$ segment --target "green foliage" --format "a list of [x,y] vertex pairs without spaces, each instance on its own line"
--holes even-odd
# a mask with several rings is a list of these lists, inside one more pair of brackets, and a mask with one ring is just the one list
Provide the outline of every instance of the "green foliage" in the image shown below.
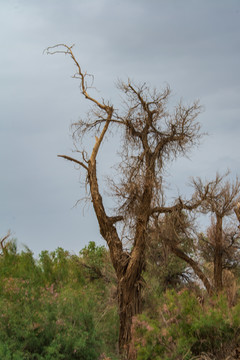
[[146,257],[146,270],[143,275],[146,285],[143,289],[143,306],[145,313],[150,315],[156,312],[157,310],[159,300],[163,295],[167,289],[174,289],[179,290],[189,284],[191,283],[186,262],[175,256],[159,237],[155,237],[155,232],[153,238],[149,237],[148,247]]
[[0,277],[3,278],[9,276],[20,278],[30,279],[36,279],[39,275],[39,270],[36,265],[33,257],[33,253],[27,248],[19,254],[17,250],[16,240],[8,243],[3,256],[0,257],[0,264],[1,270]]
[[147,266],[147,272],[144,276],[149,284],[148,277],[152,286],[154,279],[154,292],[156,291],[159,296],[168,289],[176,288],[181,289],[191,279],[188,272],[189,268],[187,263],[173,254],[168,245],[169,241],[173,241],[176,245],[180,243],[180,248],[187,254],[191,254],[193,250],[193,239],[189,231],[188,237],[186,231],[190,226],[191,221],[185,213],[183,212],[176,214],[168,214],[161,218],[157,224],[153,224],[151,228],[149,229],[146,258]]
[[83,248],[80,252],[80,256],[85,272],[85,276],[89,277],[91,281],[92,280],[102,278],[103,276],[102,270],[103,270],[104,261],[107,252],[105,247],[103,246],[96,246],[95,242],[90,241],[92,242],[89,242],[88,246]]
[[144,315],[139,316],[134,320],[133,333],[133,347],[137,354],[137,359],[142,360],[159,359],[166,360],[183,359],[190,360],[193,356],[197,356],[203,353],[207,353],[211,354],[216,358],[223,358],[237,343],[239,339],[240,317],[240,303],[232,308],[228,308],[228,301],[224,295],[210,299],[203,305],[200,305],[195,295],[185,289],[179,292],[172,290],[167,291],[163,298],[159,302],[158,314],[154,318]]
[[35,261],[30,250],[26,249],[19,254],[15,243],[10,243],[4,255],[0,257],[0,272],[1,276],[0,295],[0,306],[1,310],[0,323],[0,359],[13,360],[56,360],[61,359],[68,360],[97,360],[103,351],[108,354],[116,352],[117,334],[118,324],[116,320],[117,314],[115,302],[109,305],[109,298],[110,290],[106,289],[106,283],[103,278],[95,281],[86,279],[85,269],[82,265],[83,259],[90,268],[93,266],[98,267],[99,271],[104,272],[103,254],[107,251],[102,247],[98,248],[94,243],[90,243],[89,247],[84,249],[80,256],[72,255],[60,248],[53,252],[44,251],[39,255],[39,260]]
[[[53,252],[43,251],[36,262],[31,251],[26,248],[19,254],[15,241],[8,244],[4,255],[0,256],[0,360],[79,360],[118,359],[117,350],[119,324],[117,302],[117,284],[108,251],[102,246],[98,247],[92,242],[80,252],[79,257],[59,248]],[[176,274],[185,270],[182,263],[174,263],[174,257],[167,253],[168,262],[164,263],[163,268],[158,262],[159,255],[156,250],[156,261],[145,272],[144,277],[147,283],[144,292],[144,313],[133,320],[133,337],[131,347],[131,353],[136,355],[138,360],[189,360],[205,352],[217,359],[224,359],[239,341],[240,317],[240,304],[236,301],[234,306],[230,308],[227,298],[224,294],[210,298],[205,295],[204,303],[200,304],[194,291],[183,287],[184,283],[170,283],[164,293],[163,280],[167,271]]]
[[8,278],[4,285],[4,297],[2,297],[0,305],[2,313],[0,324],[0,339],[7,346],[11,353],[19,352],[27,359],[35,359],[36,353],[45,359],[97,359],[100,351],[100,341],[95,329],[93,321],[93,315],[91,311],[92,304],[89,300],[87,294],[82,290],[76,290],[70,287],[66,288],[59,292],[55,289],[53,284],[49,287],[39,289],[30,287],[28,282],[18,279]]
[[79,262],[80,260],[78,256],[70,255],[68,251],[63,250],[62,248],[58,248],[57,250],[50,253],[47,251],[42,251],[39,256],[39,261],[38,263],[41,270],[42,275],[42,279],[44,283],[55,284],[60,284],[62,285],[70,282],[76,280],[81,283],[85,283]]

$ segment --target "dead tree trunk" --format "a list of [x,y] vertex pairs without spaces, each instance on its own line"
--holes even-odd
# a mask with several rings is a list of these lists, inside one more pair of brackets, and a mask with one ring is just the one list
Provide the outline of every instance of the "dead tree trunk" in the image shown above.
[[119,335],[119,351],[122,356],[122,359],[129,359],[129,346],[131,339],[131,329],[133,316],[139,314],[141,309],[141,285],[140,281],[143,265],[144,267],[144,255],[145,243],[143,235],[144,235],[144,231],[137,233],[136,238],[136,242],[139,246],[135,246],[131,254],[123,250],[122,243],[119,238],[114,223],[123,219],[120,217],[107,217],[98,188],[96,173],[96,162],[93,155],[89,161],[88,172],[91,195],[101,234],[107,242],[110,252],[111,260],[116,272],[118,283],[118,299],[120,324]]
[[135,284],[131,289],[128,284],[124,278],[119,282],[118,287],[118,297],[119,311],[120,327],[119,332],[120,330],[119,337],[119,350],[120,348],[122,353],[123,359],[129,359],[129,350],[128,345],[131,340],[131,332],[132,320],[133,316],[137,315],[141,313],[141,280],[139,276],[137,277],[140,279],[137,279]]
[[238,220],[239,224],[238,228],[240,229],[240,202],[238,202],[234,209],[234,211]]
[[[123,359],[129,359],[129,348],[131,337],[132,318],[141,311],[141,276],[145,263],[146,242],[149,219],[155,208],[161,206],[162,192],[162,172],[163,162],[175,157],[179,154],[185,154],[189,147],[198,142],[200,126],[195,120],[200,111],[200,107],[196,101],[191,107],[186,107],[180,102],[171,115],[166,108],[166,104],[171,91],[168,86],[163,92],[151,91],[146,85],[138,86],[132,85],[130,81],[119,84],[119,88],[123,91],[127,98],[125,109],[122,115],[115,109],[103,100],[100,102],[88,94],[87,79],[88,74],[83,72],[70,47],[63,43],[47,49],[48,54],[62,53],[71,57],[78,70],[73,77],[80,80],[81,94],[94,105],[92,112],[93,118],[87,116],[87,120],[81,120],[75,124],[76,131],[81,139],[84,134],[92,131],[95,136],[96,141],[89,160],[85,151],[79,151],[82,155],[82,161],[63,155],[58,155],[77,164],[87,171],[87,184],[90,188],[90,196],[98,222],[101,235],[106,241],[109,248],[111,260],[118,279],[118,298],[120,325],[119,340],[119,349]],[[96,165],[97,154],[110,124],[120,127],[123,141],[121,156],[119,184],[114,184],[114,194],[119,201],[117,216],[108,216],[103,204],[102,197],[99,190]],[[123,250],[124,236],[120,238],[115,224],[122,220],[131,246],[131,251],[127,252]]]
[[214,285],[216,292],[218,292],[222,290],[223,286],[222,280],[223,262],[222,264],[223,258],[223,254],[222,233],[222,217],[218,215],[217,214],[216,229],[215,237],[214,252]]

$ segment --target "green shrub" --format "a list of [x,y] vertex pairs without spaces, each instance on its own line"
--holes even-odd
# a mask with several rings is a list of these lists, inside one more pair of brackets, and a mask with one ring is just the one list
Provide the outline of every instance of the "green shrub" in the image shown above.
[[208,353],[220,358],[228,354],[231,347],[234,347],[239,339],[240,319],[240,304],[230,309],[225,295],[209,299],[204,305],[200,305],[195,295],[186,290],[178,292],[172,290],[167,291],[159,305],[158,313],[153,319],[143,314],[135,319],[133,325],[133,332],[132,351],[136,351],[138,360],[160,359],[165,360],[184,359],[188,360],[203,353]]
[[31,288],[25,280],[9,278],[5,282],[4,293],[2,293],[0,305],[2,313],[0,320],[0,337],[6,347],[1,346],[1,351],[6,353],[4,359],[11,355],[10,359],[13,359],[13,354],[20,359],[67,359],[92,360],[97,359],[100,353],[100,341],[95,329],[95,325],[93,321],[93,315],[91,310],[92,304],[86,296],[83,290],[76,290],[70,287],[66,287],[59,292],[52,286],[39,289]]
[[60,248],[52,252],[42,251],[37,262],[33,257],[32,252],[26,248],[20,254],[17,249],[16,241],[10,242],[0,259],[0,306],[1,310],[0,321],[0,359],[9,360],[93,360],[97,359],[104,353],[113,359],[117,359],[118,317],[116,302],[113,294],[116,290],[114,274],[107,250],[103,246],[97,247],[93,241],[80,252],[80,256],[74,255]]

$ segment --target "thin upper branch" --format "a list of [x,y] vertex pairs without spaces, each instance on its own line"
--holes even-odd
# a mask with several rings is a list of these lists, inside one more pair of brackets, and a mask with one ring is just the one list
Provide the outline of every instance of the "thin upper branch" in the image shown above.
[[85,164],[78,160],[68,156],[64,155],[59,155],[57,156],[65,159],[76,163],[84,168],[88,171],[89,170],[87,166]]
[[[89,95],[87,91],[87,86],[85,82],[85,78],[88,74],[87,73],[83,73],[81,67],[72,51],[72,49],[74,45],[70,46],[68,46],[65,44],[57,44],[57,45],[49,47],[45,50],[47,54],[52,55],[58,53],[62,53],[66,55],[70,55],[70,56],[74,62],[77,68],[77,74],[73,75],[78,77],[81,81],[81,90],[86,99],[87,99],[96,104],[99,108],[108,112],[109,106],[105,104],[100,102],[94,98]],[[59,49],[63,48],[63,50],[54,50],[53,52],[53,49]]]

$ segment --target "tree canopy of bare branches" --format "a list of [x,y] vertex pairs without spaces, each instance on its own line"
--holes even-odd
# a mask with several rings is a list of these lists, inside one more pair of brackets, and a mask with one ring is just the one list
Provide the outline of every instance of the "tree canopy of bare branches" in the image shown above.
[[[185,205],[180,199],[173,207],[165,208],[162,199],[162,182],[163,170],[167,163],[180,155],[186,155],[193,146],[197,145],[201,136],[200,127],[197,118],[201,110],[200,105],[196,102],[189,106],[185,106],[181,101],[171,113],[167,107],[171,89],[167,86],[163,91],[151,90],[146,84],[136,85],[132,81],[120,82],[118,86],[125,99],[123,110],[119,110],[106,100],[98,100],[89,94],[88,80],[88,74],[83,71],[73,52],[73,47],[61,44],[46,49],[47,54],[65,54],[71,58],[77,71],[73,77],[79,80],[82,95],[91,103],[92,107],[91,113],[86,118],[75,123],[74,130],[75,142],[77,137],[95,136],[95,143],[89,156],[83,148],[79,153],[82,158],[76,158],[66,155],[58,155],[61,157],[77,164],[86,172],[86,181],[89,188],[91,199],[98,222],[101,235],[106,241],[110,251],[111,260],[118,278],[118,298],[120,322],[119,347],[123,359],[128,358],[128,347],[131,337],[131,329],[132,317],[141,311],[141,289],[142,285],[141,274],[145,264],[145,256],[148,224],[152,215],[170,212],[176,208],[193,207],[198,205],[190,203]],[[110,214],[104,205],[103,197],[99,189],[99,180],[97,174],[97,161],[99,150],[103,145],[103,141],[109,131],[120,134],[122,139],[120,154],[121,160],[118,170],[119,177],[117,182],[111,181],[112,194],[118,199],[118,205],[114,214]],[[122,224],[131,242],[131,250],[125,251],[123,244],[123,237],[116,226],[118,222]]]
[[[232,228],[224,231],[223,224],[223,219],[235,213],[238,215],[238,208],[240,192],[240,183],[237,177],[234,182],[232,182],[225,180],[226,176],[230,173],[227,173],[221,176],[217,173],[214,180],[205,184],[203,182],[200,178],[193,180],[196,192],[195,191],[196,197],[203,200],[201,204],[201,211],[204,213],[210,213],[213,217],[212,224],[208,232],[210,249],[212,246],[214,261],[214,286],[217,291],[222,289],[223,285],[222,278],[222,274],[224,266],[224,254],[230,253],[236,245],[236,239],[239,239],[239,232]],[[205,193],[207,187],[208,190],[207,195],[203,197],[203,193]]]
[[[239,263],[240,255],[240,239],[239,226],[236,225],[236,219],[230,222],[229,221],[224,225],[222,221],[236,214],[239,223],[239,207],[240,185],[238,178],[231,182],[225,179],[229,174],[229,172],[221,176],[217,173],[215,178],[211,181],[204,181],[200,178],[192,179],[192,184],[195,191],[190,201],[183,203],[180,198],[175,205],[171,207],[156,208],[159,212],[154,213],[155,221],[152,226],[161,238],[176,256],[183,260],[193,269],[195,273],[203,283],[209,294],[223,290],[223,273],[224,269],[231,269]],[[195,210],[199,213],[210,214],[211,218],[211,225],[208,229],[206,235],[202,234],[191,233],[191,228],[190,224],[186,222],[187,210]],[[207,275],[199,260],[196,256],[200,252],[200,258],[204,259],[208,262],[213,264],[213,278]],[[195,237],[195,252],[190,254],[184,250],[183,245],[188,238],[192,243]],[[165,216],[161,216],[160,210]]]

